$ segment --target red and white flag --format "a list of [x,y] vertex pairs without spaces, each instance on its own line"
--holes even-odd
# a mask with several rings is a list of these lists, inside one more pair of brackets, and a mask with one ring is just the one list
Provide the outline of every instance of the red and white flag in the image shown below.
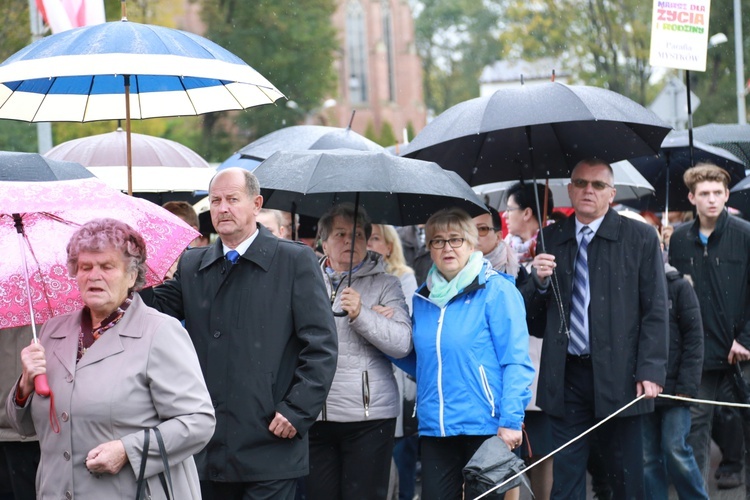
[[57,33],[78,27],[103,23],[105,23],[104,0],[36,0],[36,4],[46,23],[50,26],[52,33]]

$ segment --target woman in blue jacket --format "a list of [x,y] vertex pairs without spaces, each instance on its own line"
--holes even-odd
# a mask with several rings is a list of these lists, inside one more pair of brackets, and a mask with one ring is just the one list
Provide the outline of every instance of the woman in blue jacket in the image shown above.
[[417,410],[421,448],[423,496],[425,500],[462,498],[463,468],[482,443],[496,434],[512,449],[521,445],[524,410],[531,396],[529,388],[534,376],[534,369],[528,354],[528,337],[523,300],[511,277],[495,272],[479,251],[475,251],[478,236],[475,225],[469,215],[460,209],[447,209],[434,214],[428,221],[425,228],[427,245],[433,262],[426,283],[417,290],[413,300],[413,334],[414,352],[399,365],[417,376]]

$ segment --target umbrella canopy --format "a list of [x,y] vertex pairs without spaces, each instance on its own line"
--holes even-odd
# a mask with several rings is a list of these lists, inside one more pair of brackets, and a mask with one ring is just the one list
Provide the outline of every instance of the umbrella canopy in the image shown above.
[[[148,135],[132,133],[131,138],[133,174],[133,192],[177,192],[205,190],[215,172],[203,158],[191,149],[177,142]],[[78,162],[85,166],[99,178],[112,187],[122,190],[127,190],[127,134],[119,127],[116,131],[67,141],[53,148],[44,155],[48,158]]]
[[147,286],[160,283],[172,264],[198,233],[177,217],[159,206],[142,199],[125,195],[94,178],[53,182],[0,182],[0,197],[3,201],[0,211],[0,243],[3,249],[3,258],[0,262],[0,329],[33,324],[27,297],[27,276],[34,313],[33,320],[35,324],[43,323],[53,316],[79,310],[83,305],[75,279],[68,276],[66,265],[66,246],[72,233],[81,225],[94,218],[109,217],[121,220],[137,230],[144,238],[147,248]]
[[[195,115],[217,111],[245,109],[256,105],[272,103],[284,96],[269,81],[235,55],[203,37],[174,29],[131,22],[124,20],[83,27],[45,37],[20,50],[0,65],[0,117],[31,122],[72,121],[81,122],[116,119],[126,119],[126,132],[130,134],[130,117],[140,119],[157,117]],[[128,170],[132,164],[128,153]],[[132,189],[129,172],[129,194]]]
[[381,146],[348,128],[344,128],[315,125],[297,125],[284,128],[270,133],[256,140],[239,150],[241,156],[253,159],[265,160],[278,151],[290,151],[344,149],[367,151],[384,151]]
[[746,177],[730,189],[730,196],[727,205],[740,211],[746,219],[750,214],[750,177]]
[[250,171],[254,171],[256,167],[262,163],[262,160],[250,157],[245,157],[239,153],[235,153],[220,164],[216,169],[218,171],[233,167],[239,167]]
[[697,163],[706,162],[715,164],[728,171],[731,177],[730,188],[745,177],[745,167],[741,160],[724,149],[707,145],[699,141],[693,141],[692,164],[690,154],[689,139],[687,131],[676,131],[671,133],[665,138],[657,155],[629,159],[633,166],[655,187],[655,194],[636,201],[626,201],[625,204],[636,207],[642,210],[650,210],[655,212],[667,210],[687,211],[693,208],[687,197],[688,191],[683,180],[683,175],[686,170]]
[[464,181],[453,173],[444,171],[437,164],[394,156],[385,151],[359,151],[343,149],[312,151],[282,151],[274,154],[253,171],[259,181],[264,199],[264,207],[296,212],[300,214],[319,217],[334,205],[344,202],[357,202],[366,209],[373,222],[400,225],[422,224],[437,210],[450,206],[459,206],[475,216],[486,211],[484,204]]
[[620,94],[596,87],[572,86],[551,82],[541,84],[502,89],[489,96],[472,99],[453,106],[431,121],[400,154],[404,156],[436,162],[444,168],[457,171],[471,186],[508,180],[568,177],[573,166],[582,159],[596,157],[609,162],[655,153],[670,128],[652,112]]
[[[615,202],[637,199],[654,193],[654,188],[626,159],[612,164],[614,175],[614,184],[616,190]],[[487,204],[501,211],[507,209],[506,191],[519,181],[502,181],[504,182],[493,183],[477,186],[472,189],[485,200]],[[559,179],[550,179],[549,184],[555,207],[571,207],[567,186],[570,182],[570,178],[561,178]],[[541,186],[545,183],[540,181]]]
[[269,81],[235,55],[207,39],[191,33],[164,27],[137,23],[123,20],[69,30],[43,38],[20,50],[0,65],[0,117],[31,122],[74,121],[83,122],[126,118],[125,100],[126,76],[130,81],[130,116],[137,119],[170,116],[197,115],[210,112],[246,108],[275,101],[284,96]]
[[77,179],[93,177],[95,176],[80,164],[69,161],[61,161],[50,159],[36,153],[12,152],[0,151],[0,181],[25,181],[30,182]]
[[747,168],[750,168],[750,125],[746,124],[707,124],[693,129],[694,138],[704,143],[726,149],[741,160]]

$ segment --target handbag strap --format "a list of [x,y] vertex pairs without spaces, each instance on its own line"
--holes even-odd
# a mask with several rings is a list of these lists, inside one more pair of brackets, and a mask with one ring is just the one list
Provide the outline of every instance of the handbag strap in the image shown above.
[[[159,453],[163,461],[164,472],[158,474],[161,483],[167,498],[168,499],[173,499],[173,489],[170,470],[168,462],[166,450],[161,433],[157,426],[153,428],[159,450]],[[144,485],[146,482],[144,477],[150,442],[150,429],[144,429],[144,442],[143,449],[137,482],[136,496],[136,500],[141,500],[144,492]]]
[[141,461],[139,470],[139,474],[137,480],[136,500],[140,500],[142,496],[143,492],[144,482],[144,478],[146,463],[148,456],[150,438],[150,434],[149,429],[144,429],[144,440],[143,449],[141,457]]
[[[159,475],[163,487],[168,500],[173,498],[173,488],[171,478],[171,474],[166,450],[161,433],[157,426],[153,428],[156,437],[164,468],[164,473]],[[164,480],[166,475],[166,481]]]

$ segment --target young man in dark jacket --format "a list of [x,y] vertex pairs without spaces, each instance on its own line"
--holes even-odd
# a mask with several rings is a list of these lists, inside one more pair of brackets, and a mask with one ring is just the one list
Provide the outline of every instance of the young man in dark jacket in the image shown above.
[[[704,334],[704,357],[702,379],[698,394],[698,399],[715,399],[723,378],[729,376],[732,365],[739,363],[746,379],[750,379],[750,324],[748,320],[750,312],[750,224],[736,217],[730,216],[725,208],[729,195],[728,187],[730,176],[725,170],[711,164],[700,164],[684,172],[684,180],[689,190],[689,200],[696,207],[697,217],[694,223],[677,228],[671,239],[669,250],[669,261],[682,273],[691,276],[700,305]],[[692,425],[689,440],[706,483],[710,456],[709,452],[713,406],[701,404],[692,407]],[[746,465],[750,447],[750,421],[745,421],[743,426],[746,452]],[[746,466],[746,480],[750,469]]]

